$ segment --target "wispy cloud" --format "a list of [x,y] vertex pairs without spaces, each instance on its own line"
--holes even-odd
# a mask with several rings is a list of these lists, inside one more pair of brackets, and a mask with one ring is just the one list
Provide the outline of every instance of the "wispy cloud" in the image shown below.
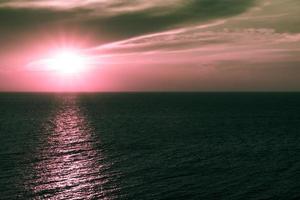
[[[218,21],[206,25],[170,30],[153,34],[136,37],[121,41],[111,43],[85,50],[101,60],[105,57],[127,57],[127,59],[115,59],[115,62],[130,63],[139,60],[149,62],[145,57],[151,57],[158,62],[166,63],[171,61],[180,62],[180,58],[184,58],[183,63],[190,59],[189,58],[194,57],[193,62],[203,63],[204,60],[209,57],[210,62],[213,61],[218,62],[226,60],[251,62],[254,60],[268,62],[274,62],[286,57],[286,52],[298,51],[299,47],[295,44],[300,44],[300,39],[299,34],[282,33],[278,33],[273,29],[257,29],[253,28],[245,29],[230,29],[210,30],[216,26],[224,25],[225,21]],[[163,59],[170,57],[170,55],[176,56],[176,59]],[[280,52],[284,53],[280,57]],[[154,59],[158,57],[162,59]]]

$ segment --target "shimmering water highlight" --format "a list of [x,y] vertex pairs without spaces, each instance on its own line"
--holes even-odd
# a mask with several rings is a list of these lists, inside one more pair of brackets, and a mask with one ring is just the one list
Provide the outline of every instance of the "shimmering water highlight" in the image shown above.
[[95,144],[99,142],[97,138],[93,138],[91,129],[76,103],[76,97],[69,96],[61,99],[62,104],[57,110],[53,119],[51,119],[45,128],[48,135],[44,143],[37,149],[38,159],[33,165],[34,177],[26,183],[27,189],[31,190],[34,196],[50,199],[78,199],[83,198],[88,199],[93,198],[114,199],[112,194],[117,188],[104,189],[103,185],[107,183],[111,177],[106,171],[110,165],[100,163],[105,159],[100,148],[97,152]]

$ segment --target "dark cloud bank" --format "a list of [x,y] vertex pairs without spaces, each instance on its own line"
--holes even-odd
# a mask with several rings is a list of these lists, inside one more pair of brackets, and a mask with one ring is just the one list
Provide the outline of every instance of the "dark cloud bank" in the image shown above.
[[[56,9],[44,7],[4,7],[0,8],[0,30],[3,37],[6,35],[12,36],[13,35],[20,36],[20,34],[30,32],[34,33],[47,28],[47,31],[52,32],[68,28],[77,29],[93,32],[95,36],[99,35],[99,39],[103,40],[105,38],[111,40],[124,38],[150,32],[154,32],[185,23],[192,23],[232,16],[240,13],[246,10],[255,4],[255,0],[191,0],[187,1],[177,2],[178,5],[161,7],[158,5],[154,5],[148,8],[139,10],[127,11],[121,9],[127,5],[134,7],[136,5],[130,1],[122,1],[122,3],[108,5],[104,6],[98,5],[88,5],[81,7],[76,7],[60,9]],[[120,13],[109,13],[113,8],[119,8]]]

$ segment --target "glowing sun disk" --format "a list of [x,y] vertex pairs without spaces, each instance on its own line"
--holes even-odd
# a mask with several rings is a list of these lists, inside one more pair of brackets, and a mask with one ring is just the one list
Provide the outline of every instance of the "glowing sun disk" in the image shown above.
[[74,51],[68,50],[64,51],[62,51],[57,53],[51,58],[48,60],[47,65],[53,70],[63,74],[71,74],[78,73],[82,72],[85,68],[87,63],[86,62],[86,58],[82,55],[79,54]]

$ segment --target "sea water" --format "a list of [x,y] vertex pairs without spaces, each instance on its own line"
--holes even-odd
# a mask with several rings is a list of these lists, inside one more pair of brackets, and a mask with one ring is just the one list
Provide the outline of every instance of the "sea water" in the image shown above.
[[97,94],[3,93],[0,96],[0,199],[173,199],[226,199],[230,200],[263,199],[300,199],[300,94],[296,93],[101,93]]

